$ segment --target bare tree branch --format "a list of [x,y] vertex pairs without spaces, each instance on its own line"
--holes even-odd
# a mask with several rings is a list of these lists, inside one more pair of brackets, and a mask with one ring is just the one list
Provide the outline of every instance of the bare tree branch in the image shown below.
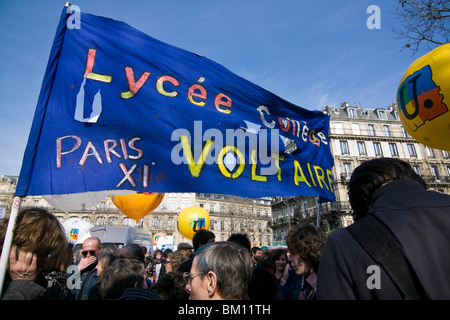
[[418,52],[422,45],[430,49],[449,42],[450,26],[450,0],[412,0],[414,1],[399,0],[395,13],[401,21],[402,26],[402,30],[394,29],[393,31],[399,39],[405,40],[406,44],[402,48],[408,48],[412,50],[414,54]]

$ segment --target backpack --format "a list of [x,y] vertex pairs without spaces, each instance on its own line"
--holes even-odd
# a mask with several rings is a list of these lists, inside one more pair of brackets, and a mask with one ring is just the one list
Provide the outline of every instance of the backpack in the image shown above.
[[429,297],[410,263],[404,254],[399,243],[387,227],[373,215],[368,215],[355,223],[346,228],[362,247],[372,258],[377,264],[381,265],[402,293],[406,300],[412,300],[429,299]]

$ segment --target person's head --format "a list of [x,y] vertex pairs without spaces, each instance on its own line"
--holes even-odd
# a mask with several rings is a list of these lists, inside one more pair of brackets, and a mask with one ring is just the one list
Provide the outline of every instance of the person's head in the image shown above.
[[113,262],[113,264],[103,271],[99,289],[102,299],[118,299],[124,292],[128,288],[146,288],[144,264],[136,259],[129,259],[118,259]]
[[260,267],[268,269],[273,269],[272,256],[272,252],[270,251],[263,251],[259,261],[258,264]]
[[[60,262],[55,259],[51,260],[56,264],[50,267],[47,263],[49,256],[63,254],[68,252],[68,242],[63,227],[56,217],[44,209],[38,208],[23,209],[18,213],[14,230],[13,235],[12,245],[17,247],[20,251],[36,253],[38,266],[43,267],[47,264],[47,267],[54,270],[59,270],[60,266]],[[4,219],[0,227],[0,249],[3,249],[4,240],[9,219]]]
[[101,253],[99,254],[97,259],[98,261],[96,268],[97,268],[97,276],[99,276],[100,277],[104,270],[105,270],[117,259],[118,255],[118,254],[111,249],[107,248],[103,249]]
[[253,261],[256,263],[259,263],[262,256],[263,252],[259,247],[252,247],[251,252]]
[[247,235],[245,234],[237,233],[233,233],[235,234],[231,234],[227,240],[227,241],[235,243],[240,245],[247,249],[250,253],[251,247],[251,243]]
[[189,243],[183,242],[179,244],[178,243],[177,250],[183,253],[183,255],[184,255],[189,258],[191,256],[193,247]]
[[181,264],[182,263],[188,259],[188,258],[178,251],[176,251],[169,254],[166,259],[166,272],[177,271],[178,268]]
[[101,242],[101,240],[97,237],[89,237],[83,242],[81,254],[82,254],[82,258],[93,257],[98,257],[98,256],[101,252],[103,248]]
[[349,200],[352,207],[355,221],[367,215],[371,205],[372,195],[381,187],[385,184],[395,180],[402,180],[407,179],[416,181],[423,185],[426,189],[426,184],[422,178],[417,174],[407,162],[394,158],[377,158],[365,162],[360,165],[354,170],[349,183],[348,190]]
[[212,231],[204,229],[201,229],[194,234],[193,239],[192,238],[193,244],[194,252],[198,250],[200,247],[208,243],[216,241],[215,240],[215,235]]
[[312,273],[318,271],[321,253],[325,243],[326,239],[324,234],[314,226],[301,226],[289,232],[286,240],[288,248],[290,252],[289,259],[292,267],[298,275],[303,275],[307,276]]
[[155,250],[154,253],[154,259],[157,259],[158,260],[162,258],[162,251],[158,249],[159,250]]
[[68,267],[74,263],[73,255],[72,252],[73,248],[73,244],[68,242],[66,248],[57,254],[53,254],[49,256],[43,269],[42,270],[45,274],[53,271],[67,272]]
[[138,260],[144,264],[145,264],[145,255],[144,251],[140,245],[134,243],[131,243],[127,244],[119,250],[118,257],[120,259],[125,259],[125,258]]
[[165,249],[163,252],[163,257],[166,258],[174,251],[172,250],[168,248],[169,249]]
[[249,251],[245,248],[237,244],[230,242],[214,242],[201,247],[195,255],[190,273],[185,273],[187,283],[186,289],[190,294],[190,300],[224,300],[238,299],[241,300],[248,299],[247,289],[252,276],[252,263]]
[[177,272],[168,272],[161,275],[156,283],[152,285],[151,290],[155,291],[160,296],[162,300],[186,300],[189,298],[189,294],[185,291],[186,282],[182,274]]
[[288,260],[286,250],[282,249],[277,249],[273,251],[272,256],[272,263],[275,270],[281,271],[283,272],[288,262]]

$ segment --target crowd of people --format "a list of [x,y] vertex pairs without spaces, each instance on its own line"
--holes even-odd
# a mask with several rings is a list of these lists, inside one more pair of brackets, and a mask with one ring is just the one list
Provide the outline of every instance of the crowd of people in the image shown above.
[[[381,158],[365,162],[354,170],[349,186],[349,199],[354,211],[355,223],[350,227],[338,229],[328,236],[315,226],[296,226],[286,237],[287,248],[268,250],[252,247],[247,234],[234,233],[225,241],[215,241],[215,234],[209,230],[199,230],[192,239],[193,245],[181,242],[175,250],[155,250],[152,255],[142,246],[132,243],[124,245],[118,252],[103,247],[99,237],[90,237],[84,241],[79,258],[73,254],[73,248],[66,238],[63,228],[57,219],[44,209],[34,208],[22,210],[18,213],[1,299],[6,300],[249,300],[255,301],[333,299],[450,299],[450,260],[448,250],[450,239],[450,196],[440,193],[426,190],[426,185],[409,164],[397,159]],[[7,219],[0,225],[0,244],[3,248]],[[401,278],[395,273],[394,269],[400,270]],[[375,245],[379,241],[383,243],[379,248]],[[378,230],[379,221],[384,227]]]

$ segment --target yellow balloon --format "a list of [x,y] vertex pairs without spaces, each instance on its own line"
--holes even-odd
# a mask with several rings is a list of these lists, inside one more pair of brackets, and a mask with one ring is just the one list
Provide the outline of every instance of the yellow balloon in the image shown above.
[[415,138],[418,142],[430,147],[450,151],[450,114],[449,110],[450,104],[450,44],[444,44],[424,55],[411,64],[401,79],[397,92],[397,104],[400,118],[405,128],[411,136]]
[[210,217],[208,212],[204,209],[200,207],[187,207],[180,212],[177,219],[177,228],[179,233],[184,237],[188,239],[192,239],[195,233],[199,230],[204,229],[209,230],[210,224]]
[[159,206],[164,197],[164,193],[134,193],[136,194],[120,195],[116,195],[110,196],[114,204],[127,216],[137,221],[141,219],[147,215]]

